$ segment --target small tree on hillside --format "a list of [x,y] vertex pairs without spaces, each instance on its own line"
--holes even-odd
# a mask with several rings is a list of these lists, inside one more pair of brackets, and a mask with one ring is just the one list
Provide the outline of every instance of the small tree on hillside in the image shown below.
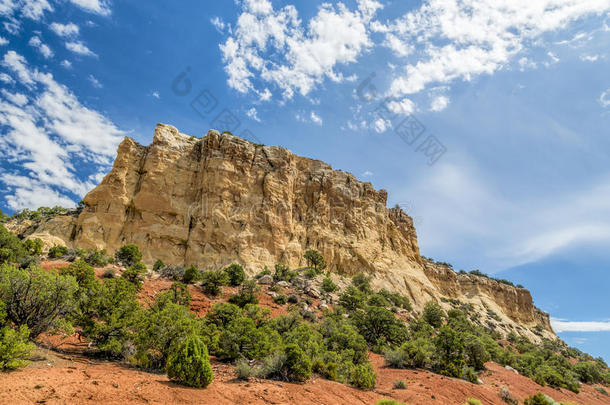
[[198,336],[194,335],[188,335],[175,349],[168,359],[167,364],[167,373],[170,380],[175,381],[181,384],[198,388],[203,388],[209,385],[213,379],[213,372],[211,367],[207,348]]
[[128,244],[121,247],[117,253],[116,251],[115,257],[117,261],[125,266],[129,267],[134,265],[142,260],[142,254],[138,246],[134,244]]
[[326,264],[322,255],[316,250],[307,250],[304,255],[304,256],[309,266],[315,269],[316,273],[320,274],[326,267]]

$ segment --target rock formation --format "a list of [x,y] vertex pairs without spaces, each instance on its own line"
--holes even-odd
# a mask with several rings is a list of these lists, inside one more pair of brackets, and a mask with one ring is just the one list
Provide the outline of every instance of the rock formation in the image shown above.
[[[13,231],[32,237],[41,237],[47,245],[62,243],[70,247],[107,249],[110,253],[127,243],[135,243],[142,249],[145,262],[150,264],[157,259],[176,265],[195,265],[203,269],[219,268],[234,262],[241,263],[251,275],[280,262],[295,268],[304,266],[303,252],[309,248],[321,251],[332,273],[348,275],[364,272],[372,275],[376,286],[401,292],[410,297],[416,309],[421,309],[427,300],[459,300],[473,305],[501,330],[532,334],[528,329],[540,325],[545,335],[552,336],[548,316],[534,307],[529,292],[482,277],[457,274],[450,269],[420,257],[413,220],[399,208],[386,208],[387,191],[373,189],[371,184],[358,181],[352,174],[336,170],[323,162],[298,156],[281,147],[257,145],[237,137],[211,130],[202,139],[182,134],[172,126],[160,124],[156,127],[152,145],[144,147],[128,137],[121,143],[111,172],[84,198],[85,208],[78,216],[57,217],[41,224],[14,225]],[[492,312],[498,315],[493,322],[487,314]]]

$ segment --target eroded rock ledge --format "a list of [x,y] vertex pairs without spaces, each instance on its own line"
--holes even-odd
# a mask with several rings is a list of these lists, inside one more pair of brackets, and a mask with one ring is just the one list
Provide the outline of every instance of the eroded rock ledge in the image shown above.
[[[537,327],[544,335],[553,336],[547,315],[533,306],[531,295],[527,290],[506,285],[481,277],[457,274],[448,268],[420,257],[413,219],[399,208],[386,208],[387,191],[374,189],[370,183],[358,181],[352,174],[336,170],[326,163],[298,156],[281,147],[256,145],[241,138],[211,130],[202,139],[182,134],[171,125],[157,124],[152,145],[144,147],[128,137],[121,143],[111,172],[84,199],[86,208],[77,216],[56,217],[41,224],[12,224],[13,231],[32,237],[41,237],[47,245],[60,244],[82,248],[101,247],[112,252],[127,243],[137,243],[142,250],[147,264],[159,259],[169,264],[216,268],[239,261],[251,275],[280,261],[294,268],[304,266],[303,252],[308,249],[317,249],[323,254],[331,271],[348,276],[363,271],[372,275],[377,286],[401,292],[410,297],[416,309],[421,309],[428,300],[452,299],[472,304],[485,319],[506,333],[511,330],[537,338],[530,329]],[[498,315],[490,318],[490,311]]]

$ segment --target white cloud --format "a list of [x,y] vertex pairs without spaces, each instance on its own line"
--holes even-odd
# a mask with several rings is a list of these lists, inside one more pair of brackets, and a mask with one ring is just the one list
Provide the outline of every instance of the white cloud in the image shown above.
[[0,46],[3,46],[8,44],[10,42],[7,39],[1,36],[0,37]]
[[430,106],[430,110],[433,111],[438,112],[444,110],[449,104],[449,98],[445,96],[436,96],[432,101]]
[[21,4],[21,14],[25,17],[34,20],[40,20],[46,11],[53,11],[53,7],[49,3],[47,0],[22,0],[20,6]]
[[111,15],[111,10],[107,1],[99,0],[69,0],[74,4],[86,11],[104,16]]
[[551,318],[551,325],[556,333],[567,332],[606,332],[610,331],[610,321],[568,321],[561,319]]
[[39,37],[35,36],[34,36],[29,40],[28,44],[33,47],[35,48],[47,59],[53,56],[53,52],[47,45],[43,43]]
[[313,111],[311,111],[310,118],[312,122],[318,125],[322,125],[323,123],[323,119]]
[[580,58],[582,61],[591,62],[596,62],[599,58],[600,56],[596,54],[597,55],[581,55]]
[[263,81],[274,85],[280,88],[284,98],[291,99],[296,91],[305,96],[326,78],[336,82],[345,81],[344,76],[335,70],[338,65],[345,65],[353,62],[372,45],[369,35],[368,25],[376,10],[382,6],[378,2],[370,0],[358,0],[358,10],[350,10],[342,3],[338,3],[334,6],[328,3],[322,5],[315,16],[304,26],[295,7],[290,4],[276,11],[268,0],[246,0],[243,4],[243,10],[237,21],[233,34],[220,46],[228,78],[228,85],[242,93],[253,92],[261,96],[270,90],[256,88],[252,79],[257,75]]
[[61,66],[67,69],[71,69],[72,68],[72,64],[71,62],[67,60],[63,60],[60,64]]
[[153,97],[157,99],[160,99],[160,94],[158,93],[160,92],[154,91],[151,93],[152,97]]
[[[385,25],[377,22],[372,27],[386,36],[385,44],[399,56],[403,56],[400,45],[421,47],[421,56],[415,64],[406,64],[401,76],[394,79],[391,85],[391,96],[419,93],[432,83],[448,83],[458,79],[469,81],[480,74],[491,74],[503,68],[516,55],[539,38],[542,34],[556,30],[586,15],[597,13],[610,9],[610,4],[604,0],[542,0],[503,2],[490,2],[486,0],[471,0],[466,7],[461,0],[430,0],[417,9]],[[553,61],[555,55],[549,55]]]
[[218,32],[223,33],[228,26],[222,19],[216,16],[210,19],[211,24],[215,27]]
[[602,92],[599,99],[600,102],[603,107],[607,107],[610,106],[610,89],[605,90],[607,91]]
[[373,172],[366,170],[368,171],[363,172],[362,175],[364,177],[371,177],[373,176]]
[[98,89],[103,88],[103,86],[99,80],[94,76],[90,74],[88,77],[89,82],[90,82],[93,87]]
[[8,84],[14,83],[14,79],[9,75],[3,72],[0,72],[0,81],[1,81]]
[[260,118],[258,117],[258,113],[256,109],[257,108],[251,107],[246,113],[247,116],[257,122],[261,122]]
[[65,24],[57,23],[52,23],[50,26],[51,30],[61,37],[66,37],[77,36],[79,33],[79,28],[76,24],[72,23]]
[[12,50],[3,56],[2,65],[13,73],[27,93],[10,93],[4,90],[0,99],[0,125],[6,128],[0,137],[0,147],[7,153],[1,158],[9,160],[14,171],[3,172],[0,179],[9,190],[8,205],[13,209],[32,207],[41,202],[35,198],[38,191],[43,196],[48,195],[52,201],[59,201],[65,206],[70,199],[70,193],[83,196],[94,184],[90,181],[82,181],[74,163],[81,161],[100,168],[108,168],[123,133],[109,120],[101,114],[82,105],[73,93],[66,87],[56,82],[51,74],[41,72],[29,66],[24,58]]
[[80,55],[97,57],[97,54],[96,54],[89,49],[85,44],[80,41],[75,41],[71,42],[67,42],[65,45],[67,49],[71,51]]

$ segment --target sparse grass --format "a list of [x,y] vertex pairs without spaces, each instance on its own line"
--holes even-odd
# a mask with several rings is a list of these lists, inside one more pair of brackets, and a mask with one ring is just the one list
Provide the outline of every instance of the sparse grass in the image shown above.
[[393,385],[394,389],[406,389],[406,384],[404,380],[396,380],[398,381],[394,381]]

